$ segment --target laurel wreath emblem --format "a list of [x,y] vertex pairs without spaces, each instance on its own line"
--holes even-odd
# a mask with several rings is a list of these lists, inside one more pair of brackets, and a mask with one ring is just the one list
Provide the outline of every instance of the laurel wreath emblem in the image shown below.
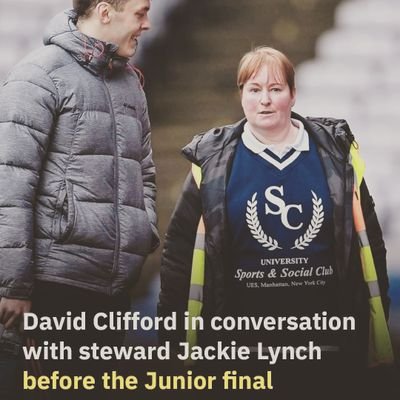
[[304,235],[302,235],[296,239],[294,245],[291,249],[296,248],[302,250],[309,245],[319,232],[321,228],[324,218],[324,212],[322,203],[322,199],[317,197],[317,195],[311,190],[313,198],[312,200],[313,206],[313,215],[310,223]]
[[262,228],[258,218],[257,211],[257,201],[256,199],[257,193],[254,193],[251,199],[247,201],[246,216],[246,221],[252,235],[262,246],[266,248],[270,251],[277,249],[282,249],[278,244],[277,240],[270,237],[266,235]]
[[[277,240],[267,235],[263,230],[259,221],[257,211],[257,193],[254,193],[251,199],[247,201],[246,216],[246,222],[254,239],[258,241],[261,245],[270,251],[281,249]],[[312,190],[313,213],[312,218],[308,227],[305,233],[295,240],[294,246],[290,248],[302,250],[310,244],[320,231],[324,218],[324,211],[322,201]]]

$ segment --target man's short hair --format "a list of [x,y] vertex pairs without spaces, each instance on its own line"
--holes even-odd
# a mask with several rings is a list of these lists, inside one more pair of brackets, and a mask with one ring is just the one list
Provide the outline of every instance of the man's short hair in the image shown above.
[[84,18],[88,17],[95,8],[99,3],[104,2],[108,3],[114,7],[117,11],[121,11],[128,0],[73,0],[73,7],[77,14],[78,18],[82,17]]

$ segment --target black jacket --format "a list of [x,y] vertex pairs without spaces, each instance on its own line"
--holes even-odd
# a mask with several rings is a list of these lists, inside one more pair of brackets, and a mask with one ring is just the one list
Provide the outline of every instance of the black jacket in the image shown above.
[[[197,222],[203,213],[206,230],[205,248],[206,252],[206,264],[203,314],[204,318],[225,314],[227,293],[226,286],[226,265],[229,248],[226,221],[225,191],[236,146],[243,130],[244,119],[236,124],[214,129],[195,137],[191,143],[183,149],[184,155],[192,162],[202,167],[202,183],[199,191],[190,173],[184,184],[182,194],[176,205],[166,236],[161,268],[161,290],[158,310],[160,315],[168,315],[175,310],[179,315],[186,310],[190,282],[191,264]],[[353,336],[348,334],[346,346],[349,352],[365,357],[366,352],[369,315],[368,290],[363,280],[359,254],[359,248],[354,230],[352,213],[353,169],[349,161],[349,150],[353,137],[346,122],[342,120],[311,118],[305,119],[295,113],[291,116],[302,121],[307,131],[315,141],[327,177],[327,181],[334,207],[334,219],[335,255],[339,281],[339,296],[342,313],[355,316],[358,324],[357,332]],[[369,238],[376,266],[385,312],[389,310],[388,281],[386,266],[386,252],[381,231],[374,208],[374,203],[364,181],[361,186],[361,199]],[[173,332],[160,332],[160,339],[175,342],[184,340],[184,332],[182,326],[175,336]],[[212,334],[200,332],[200,342],[205,343],[211,340]]]

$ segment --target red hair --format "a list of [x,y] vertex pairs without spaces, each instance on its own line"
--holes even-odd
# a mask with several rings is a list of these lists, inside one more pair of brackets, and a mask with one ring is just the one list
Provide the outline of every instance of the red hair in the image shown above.
[[245,54],[242,58],[239,63],[237,77],[237,85],[240,90],[242,90],[244,84],[253,76],[257,73],[262,66],[266,65],[271,68],[276,76],[288,84],[291,93],[293,96],[295,89],[295,76],[294,67],[292,63],[285,54],[273,48],[265,46],[260,46]]

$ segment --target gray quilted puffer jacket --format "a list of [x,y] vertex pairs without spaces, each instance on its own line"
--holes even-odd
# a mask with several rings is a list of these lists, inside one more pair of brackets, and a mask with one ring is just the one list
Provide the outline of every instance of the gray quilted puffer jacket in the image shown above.
[[146,100],[137,75],[124,59],[116,57],[117,46],[90,38],[76,30],[74,13],[70,11],[53,18],[44,39],[45,47],[27,57],[15,67],[0,90],[0,296],[24,299],[30,296],[35,280],[57,282],[112,295],[128,290],[138,278],[145,256],[158,245],[155,208],[155,169],[152,158],[149,123]]

